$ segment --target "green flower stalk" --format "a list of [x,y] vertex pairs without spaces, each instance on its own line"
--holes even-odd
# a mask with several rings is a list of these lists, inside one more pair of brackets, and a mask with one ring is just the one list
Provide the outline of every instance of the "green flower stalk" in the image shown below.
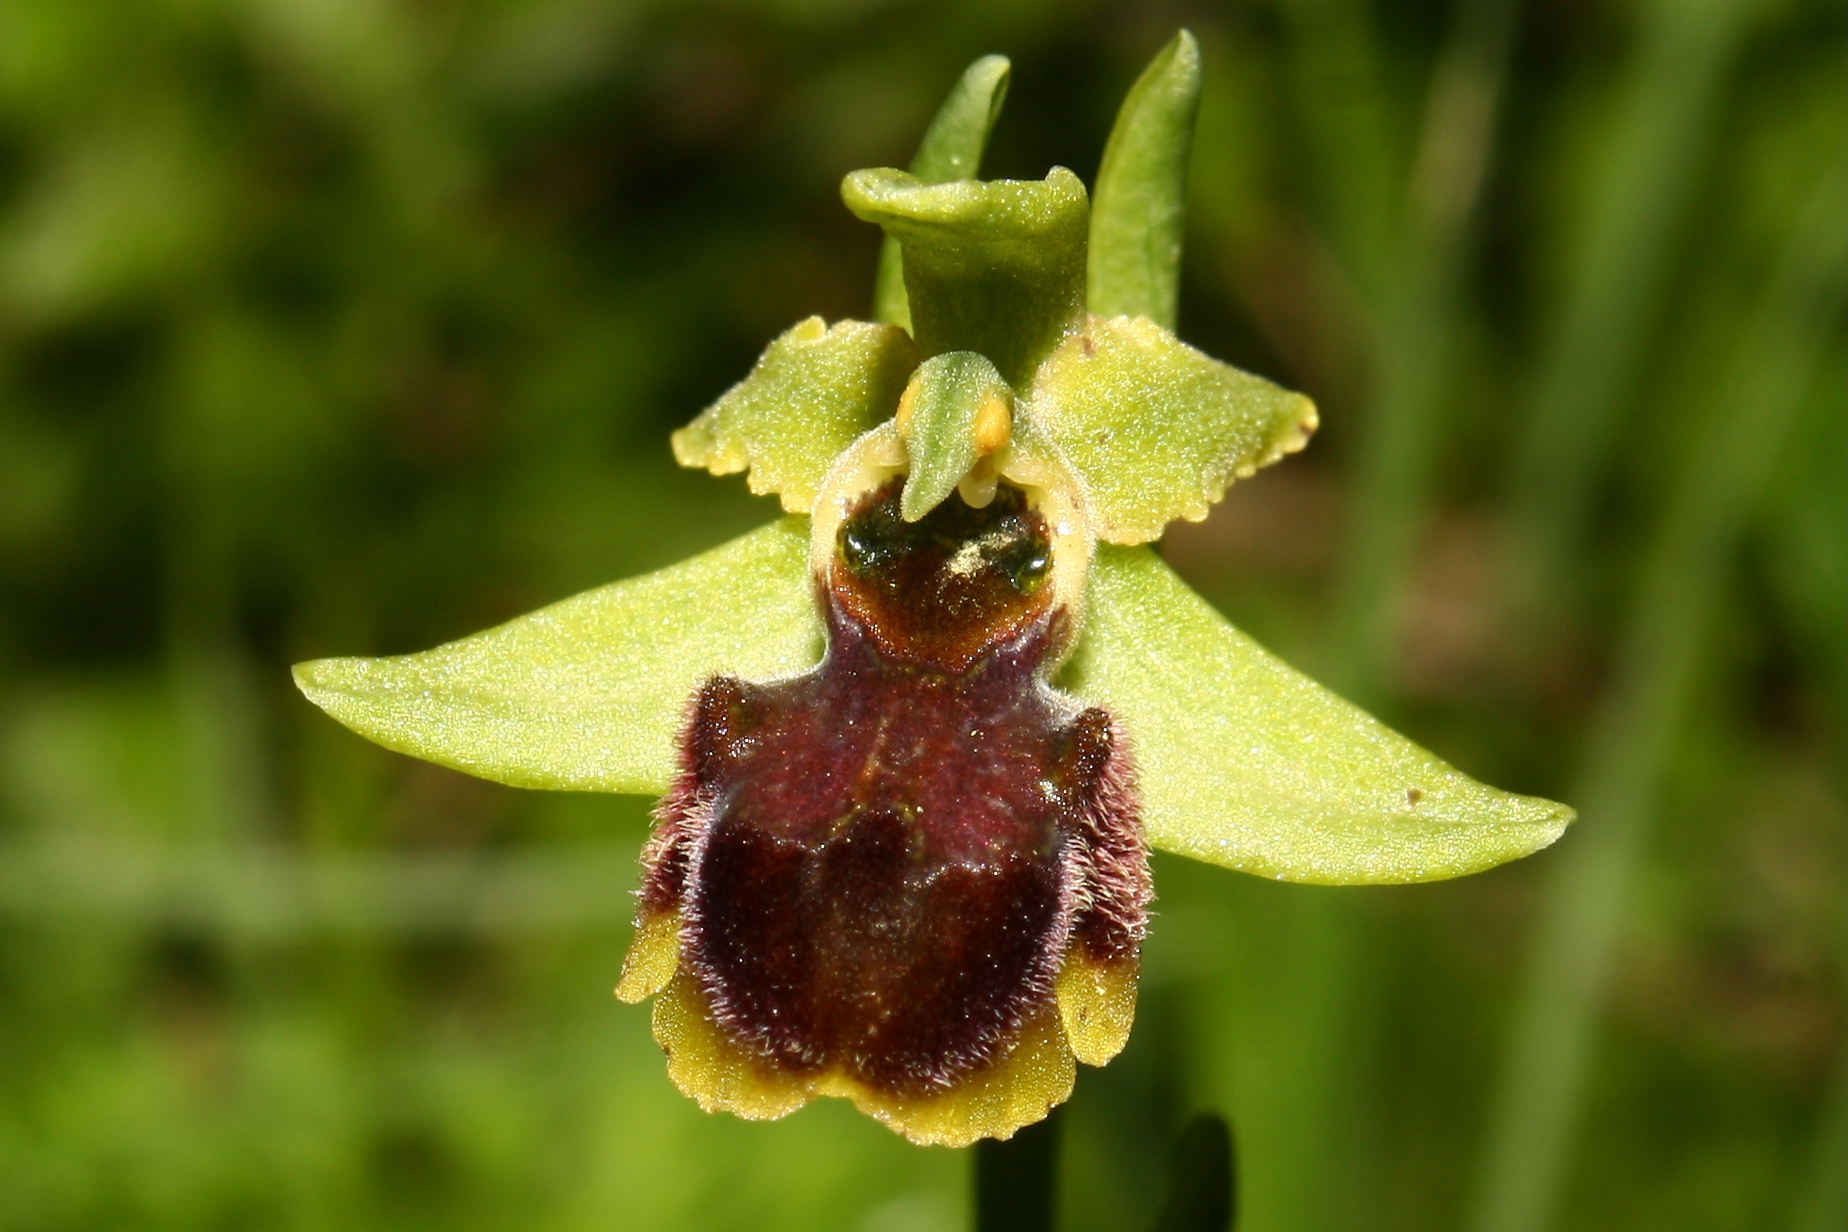
[[385,746],[517,787],[663,794],[646,852],[635,938],[617,992],[627,1001],[655,997],[654,1026],[674,1081],[705,1108],[774,1119],[819,1096],[842,1096],[916,1142],[958,1145],[1011,1134],[1069,1096],[1077,1061],[1103,1065],[1128,1038],[1149,901],[1149,846],[1265,877],[1324,884],[1397,884],[1470,874],[1545,847],[1569,824],[1570,809],[1478,783],[1294,671],[1233,628],[1170,571],[1149,546],[1175,518],[1201,519],[1230,483],[1304,446],[1317,424],[1308,399],[1207,357],[1174,337],[1182,184],[1198,87],[1198,50],[1184,31],[1155,59],[1123,104],[1092,204],[1076,175],[1056,167],[1040,182],[974,179],[1007,83],[1007,62],[991,56],[972,65],[937,116],[911,170],[858,170],[843,181],[845,204],[887,233],[873,322],[804,320],[772,343],[749,375],[672,439],[677,460],[776,494],[788,516],[676,566],[594,590],[421,655],[316,660],[295,669],[303,693],[343,723]]

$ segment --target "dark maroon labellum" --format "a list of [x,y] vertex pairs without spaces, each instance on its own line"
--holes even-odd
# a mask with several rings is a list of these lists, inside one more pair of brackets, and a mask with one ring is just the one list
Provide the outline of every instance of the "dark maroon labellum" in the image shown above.
[[1048,582],[1052,549],[1048,526],[1019,490],[1005,485],[979,510],[954,495],[916,524],[899,517],[897,481],[862,498],[841,524],[829,573],[817,581],[829,639],[825,659],[806,675],[764,684],[717,677],[701,688],[684,738],[682,779],[661,809],[661,826],[648,854],[642,914],[680,913],[680,965],[694,977],[715,1025],[741,1053],[792,1078],[836,1074],[867,1090],[909,1100],[945,1090],[993,1065],[1019,1041],[1024,1025],[1053,1009],[1056,983],[1068,958],[1134,970],[1150,891],[1125,748],[1105,711],[1082,710],[1045,680],[1068,635],[1069,615]]

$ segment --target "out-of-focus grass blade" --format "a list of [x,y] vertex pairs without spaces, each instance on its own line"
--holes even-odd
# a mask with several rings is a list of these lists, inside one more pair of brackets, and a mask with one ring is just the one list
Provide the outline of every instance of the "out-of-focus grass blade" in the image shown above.
[[[279,843],[253,843],[231,850],[214,843],[169,844],[102,842],[91,836],[0,842],[0,918],[32,920],[64,919],[125,922],[149,929],[180,929],[252,943],[337,935],[513,935],[620,926],[633,916],[633,900],[610,889],[631,883],[637,846],[633,838],[506,852],[442,852],[401,855],[332,851],[308,852]],[[634,827],[644,815],[639,800],[625,819]]]
[[1836,1232],[1848,1223],[1848,1170],[1841,1162],[1848,1157],[1848,1049],[1837,1058],[1837,1070],[1825,1105],[1818,1120],[1809,1166],[1810,1175],[1797,1197],[1798,1206],[1792,1224],[1793,1232]]
[[[1008,58],[989,54],[971,63],[940,107],[924,135],[909,170],[922,181],[934,183],[976,178],[987,141],[1005,100],[1011,69]],[[900,245],[888,236],[881,247],[874,297],[875,320],[910,329],[910,315],[903,275],[903,259]]]
[[1154,1232],[1229,1232],[1236,1222],[1236,1166],[1234,1142],[1229,1126],[1221,1116],[1208,1113],[1194,1118],[1184,1129],[1173,1154],[1167,1200],[1154,1226]]
[[1585,818],[1575,843],[1566,848],[1541,910],[1469,1227],[1479,1232],[1536,1232],[1552,1224],[1581,1102],[1596,1020],[1631,881],[1640,861],[1665,762],[1673,748],[1698,674],[1709,617],[1721,602],[1729,559],[1770,477],[1781,444],[1810,382],[1829,353],[1848,247],[1839,219],[1848,214],[1848,187],[1834,168],[1814,192],[1756,312],[1741,313],[1741,341],[1713,390],[1645,560],[1635,600],[1617,647],[1618,679],[1590,730],[1575,800]]
[[1370,350],[1379,375],[1370,413],[1355,429],[1362,436],[1355,461],[1329,664],[1331,683],[1365,706],[1376,698],[1400,628],[1401,600],[1443,435],[1439,420],[1456,340],[1465,330],[1464,278],[1474,247],[1474,215],[1494,139],[1514,28],[1512,0],[1488,0],[1459,7],[1454,31],[1433,76],[1409,192],[1401,254],[1374,320]]
[[[1289,936],[1294,968],[1285,993],[1253,1016],[1274,1046],[1253,1099],[1247,1082],[1239,1112],[1246,1148],[1242,1217],[1251,1227],[1293,1229],[1363,1227],[1372,1215],[1366,1200],[1380,1156],[1362,1150],[1342,1159],[1346,1183],[1339,1186],[1300,1183],[1324,1169],[1336,1142],[1377,1140],[1378,1103],[1367,1072],[1372,1060],[1361,1045],[1381,1028],[1382,1002],[1378,980],[1363,958],[1362,913],[1372,909],[1358,897],[1325,892],[1296,896],[1279,905],[1287,920],[1278,933]],[[1379,294],[1399,256],[1404,175],[1401,134],[1410,126],[1399,97],[1387,88],[1390,61],[1374,30],[1374,9],[1360,0],[1290,0],[1275,7],[1283,32],[1279,73],[1285,89],[1293,149],[1290,162],[1309,190],[1307,224],[1320,262],[1333,270],[1328,282],[1369,302]]]
[[1694,175],[1704,146],[1718,135],[1715,119],[1728,70],[1748,28],[1750,5],[1743,0],[1665,0],[1639,10],[1646,24],[1631,87],[1589,198],[1589,213],[1556,320],[1527,404],[1513,461],[1508,500],[1510,595],[1515,615],[1527,613],[1562,579],[1562,558],[1579,540],[1590,516],[1592,496],[1615,463],[1613,446],[1622,417],[1620,404],[1665,291],[1671,237],[1696,196]]
[[[1806,446],[1801,457],[1793,458],[1787,480],[1778,485],[1755,538],[1768,560],[1768,577],[1780,598],[1783,613],[1803,641],[1807,690],[1817,711],[1834,728],[1838,742],[1848,740],[1848,642],[1840,634],[1848,625],[1848,554],[1841,550],[1844,463],[1848,463],[1848,419],[1841,415],[1848,374],[1837,370],[1832,391],[1812,404],[1809,421],[1801,429]],[[1848,789],[1848,756],[1837,761],[1836,771]],[[1847,928],[1841,940],[1848,947]]]
[[1314,194],[1312,223],[1338,268],[1341,279],[1371,299],[1385,286],[1398,258],[1404,168],[1402,135],[1409,126],[1402,106],[1389,88],[1391,56],[1375,33],[1374,8],[1360,0],[1287,0],[1276,8],[1286,33],[1282,70],[1291,92],[1293,117],[1303,125],[1301,162]]
[[1192,34],[1184,28],[1159,52],[1127,94],[1107,143],[1093,193],[1088,270],[1088,307],[1094,314],[1144,316],[1171,330],[1176,325],[1187,171],[1200,95],[1200,54]]

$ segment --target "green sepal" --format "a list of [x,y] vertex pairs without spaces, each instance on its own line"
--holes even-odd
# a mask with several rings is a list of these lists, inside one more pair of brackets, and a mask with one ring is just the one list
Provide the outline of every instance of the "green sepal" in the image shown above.
[[[1012,67],[1006,57],[987,54],[967,68],[930,123],[908,170],[925,184],[977,178],[986,143],[1005,100]],[[902,252],[897,242],[889,237],[882,243],[874,295],[875,319],[910,330],[911,318],[903,280]]]
[[1085,490],[1088,514],[1099,538],[1119,545],[1154,541],[1171,519],[1201,520],[1232,481],[1303,447],[1316,427],[1316,411],[1310,399],[1206,356],[1144,317],[1091,318],[1084,333],[1066,340],[1040,370],[1023,414],[1063,455]]
[[752,493],[778,493],[786,512],[808,513],[833,459],[864,432],[892,415],[907,379],[921,357],[907,333],[894,325],[847,320],[828,326],[818,315],[800,322],[771,343],[748,376],[671,439],[679,464],[725,475],[745,471]]
[[1159,52],[1128,93],[1108,139],[1095,187],[1090,228],[1088,303],[1090,312],[1105,316],[1144,316],[1171,330],[1176,324],[1186,176],[1201,88],[1200,54],[1192,34],[1183,29]]
[[908,470],[900,502],[901,516],[907,521],[919,521],[942,502],[970,472],[980,458],[1006,444],[1012,416],[1012,393],[992,363],[979,353],[960,351],[935,356],[921,363],[901,400],[898,424],[907,449]]
[[1134,757],[1146,833],[1153,847],[1265,877],[1322,884],[1372,884],[1429,881],[1469,874],[1531,853],[1553,842],[1575,815],[1567,806],[1493,789],[1463,774],[1283,663],[1231,626],[1148,549],[1103,546],[1094,564],[1083,637],[1061,683],[1088,704],[1104,707],[1121,725]]
[[1068,169],[1055,167],[1043,181],[957,181],[931,185],[906,172],[885,168],[855,171],[842,182],[843,201],[859,218],[879,225],[901,245],[913,335],[925,356],[964,350],[985,354],[1015,389],[1024,388],[1038,363],[1083,322],[1088,204],[1082,182]]
[[588,591],[491,629],[422,653],[394,657],[323,659],[296,665],[294,679],[305,695],[341,723],[388,748],[515,787],[659,794],[676,775],[675,744],[696,689],[718,673],[758,680],[800,672],[817,661],[822,639],[808,570],[808,520],[790,516],[666,569]]

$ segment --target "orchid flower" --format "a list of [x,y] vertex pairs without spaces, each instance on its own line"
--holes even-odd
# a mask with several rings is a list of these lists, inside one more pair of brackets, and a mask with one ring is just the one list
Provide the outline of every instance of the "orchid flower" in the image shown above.
[[1198,49],[1182,31],[1128,95],[1105,154],[1094,201],[1063,167],[1034,182],[973,178],[1007,85],[1007,61],[988,56],[967,71],[937,116],[910,171],[858,170],[843,181],[846,207],[887,234],[873,322],[805,320],[771,343],[751,373],[672,439],[677,459],[778,497],[786,517],[660,572],[611,584],[419,655],[316,660],[295,669],[303,693],[341,722],[386,747],[520,788],[663,794],[645,853],[636,934],[616,992],[628,1002],[649,997],[671,1079],[705,1108],[769,1120],[822,1096],[841,1096],[916,1142],[958,1145],[1011,1134],[1069,1097],[1077,1062],[1105,1064],[1129,1036],[1150,899],[1149,847],[1265,877],[1322,884],[1416,883],[1475,872],[1545,847],[1573,817],[1569,808],[1478,783],[1295,671],[1234,629],[1151,550],[1170,521],[1202,518],[1230,483],[1304,446],[1318,422],[1310,400],[1201,354],[1174,336],[1181,191],[1199,81]]

